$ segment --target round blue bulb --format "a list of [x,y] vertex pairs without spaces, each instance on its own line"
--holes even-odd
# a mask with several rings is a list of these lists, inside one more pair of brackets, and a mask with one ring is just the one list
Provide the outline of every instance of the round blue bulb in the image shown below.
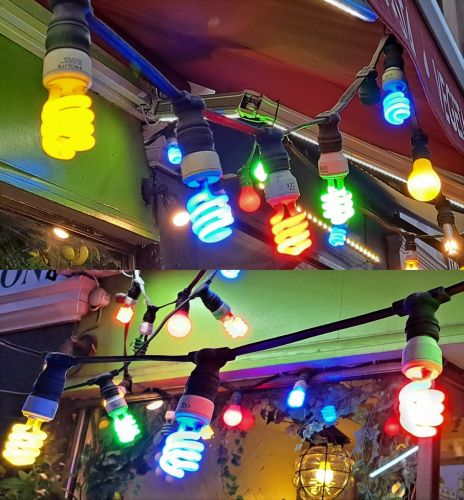
[[328,239],[329,244],[334,247],[341,246],[345,245],[346,239],[346,229],[343,227],[337,226],[333,226]]
[[302,388],[300,387],[296,387],[298,388],[292,390],[289,395],[287,401],[287,405],[292,408],[299,408],[303,405],[305,398],[306,391]]
[[411,113],[409,99],[405,97],[403,92],[399,91],[393,92],[388,92],[384,99],[383,103],[384,113],[385,119],[390,123],[394,125],[401,125],[406,119],[410,117]]
[[323,418],[326,423],[331,423],[337,420],[338,416],[335,407],[332,405],[326,405],[328,406],[324,406],[321,410],[321,413]]
[[177,165],[181,164],[182,160],[182,154],[177,144],[178,143],[172,143],[167,146],[167,153],[168,159],[171,164]]

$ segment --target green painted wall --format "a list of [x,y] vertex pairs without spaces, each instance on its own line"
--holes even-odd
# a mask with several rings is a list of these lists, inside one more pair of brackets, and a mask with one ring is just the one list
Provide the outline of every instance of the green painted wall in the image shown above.
[[42,151],[40,140],[40,116],[42,107],[48,95],[41,82],[42,60],[11,41],[0,35],[0,180],[66,206],[104,220],[150,239],[158,239],[154,226],[150,207],[145,207],[140,196],[140,179],[149,175],[141,133],[141,122],[92,92],[93,108],[96,115],[95,123],[97,144],[92,151],[77,154],[74,160],[64,162],[50,158]]
[[[249,334],[244,339],[232,340],[223,333],[221,323],[215,320],[198,299],[192,302],[190,316],[194,326],[190,335],[183,339],[173,339],[164,328],[151,344],[148,352],[152,354],[183,354],[205,347],[237,346],[241,344],[269,338],[387,307],[393,302],[415,292],[456,283],[464,279],[464,273],[457,271],[425,271],[415,272],[393,271],[308,272],[282,271],[244,271],[238,280],[224,280],[219,274],[210,288],[232,307],[233,311],[247,320],[250,326]],[[405,344],[404,318],[394,317],[367,325],[322,336],[310,341],[242,357],[226,366],[222,373],[229,378],[239,378],[251,374],[250,369],[262,367],[258,375],[287,369],[291,366],[301,365],[318,367],[353,364],[362,360],[398,359]],[[148,294],[153,303],[160,305],[175,300],[178,291],[184,288],[195,275],[195,271],[143,271],[142,276],[145,281]],[[438,316],[442,328],[440,344],[446,349],[446,344],[464,343],[464,293],[453,298],[451,302],[441,306]],[[118,306],[113,302],[102,311],[102,318],[99,328],[93,331],[99,338],[98,355],[123,354],[123,327],[114,320]],[[162,381],[187,376],[193,367],[189,364],[157,363],[139,363],[132,364],[131,369],[135,382]],[[131,279],[123,276],[115,276],[103,280],[104,287],[114,295],[129,290]],[[111,367],[110,365],[86,365],[72,381],[81,382]],[[136,338],[145,308],[141,301],[137,306],[129,337],[129,343]],[[94,324],[95,315],[89,315],[82,321],[79,331],[89,328]],[[169,307],[159,312],[169,312]]]

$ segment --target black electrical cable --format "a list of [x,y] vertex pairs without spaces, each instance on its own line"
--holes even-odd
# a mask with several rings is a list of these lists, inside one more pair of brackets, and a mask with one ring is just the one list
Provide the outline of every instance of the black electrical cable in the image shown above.
[[22,346],[17,345],[13,343],[0,339],[0,345],[4,345],[3,346],[22,353],[31,355],[42,358],[49,353],[39,351]]
[[231,355],[236,356],[253,353],[282,346],[316,337],[324,334],[369,323],[390,317],[396,314],[392,307],[390,307],[358,316],[311,328],[270,339],[268,339],[244,345],[231,349]]
[[[249,354],[265,350],[279,347],[336,331],[362,325],[390,317],[398,314],[398,305],[402,303],[405,299],[393,303],[392,306],[358,316],[346,319],[277,337],[244,345],[230,350],[230,359],[232,360],[241,355]],[[122,361],[126,359],[129,363],[133,361],[145,361],[192,362],[195,353],[189,353],[188,355],[172,356],[153,355],[139,356],[128,356],[127,358],[114,356],[75,357],[76,361],[83,364],[106,363]],[[464,292],[464,280],[448,287],[443,288],[447,295],[453,296]],[[70,386],[65,388],[65,391],[89,385],[90,381]],[[208,277],[206,282],[214,277],[215,272]]]
[[339,114],[357,93],[360,87],[370,73],[375,69],[381,54],[389,35],[383,35],[373,56],[370,63],[357,74],[356,79],[343,94],[335,105],[328,111],[323,113],[318,117],[308,122],[297,125],[285,131],[284,135],[287,136],[293,132],[320,124],[325,123],[328,119],[328,115]]
[[0,393],[3,393],[12,395],[29,396],[30,394],[31,393],[19,392],[2,389],[0,389]]

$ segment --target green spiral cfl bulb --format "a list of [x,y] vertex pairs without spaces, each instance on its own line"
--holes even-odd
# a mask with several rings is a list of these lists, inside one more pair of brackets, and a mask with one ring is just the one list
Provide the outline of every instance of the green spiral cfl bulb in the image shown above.
[[121,443],[129,443],[133,441],[138,434],[140,434],[140,430],[136,421],[134,417],[128,411],[127,407],[117,410],[110,415],[114,421],[114,428],[118,438]]

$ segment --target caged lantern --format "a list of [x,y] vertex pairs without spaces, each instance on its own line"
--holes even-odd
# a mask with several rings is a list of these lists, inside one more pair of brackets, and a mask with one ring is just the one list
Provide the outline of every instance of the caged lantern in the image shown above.
[[352,461],[346,452],[340,447],[322,445],[309,447],[296,461],[294,466],[295,470],[295,475],[293,479],[293,483],[298,492],[298,498],[302,500],[330,500],[341,499],[345,490],[349,483],[352,472]]

